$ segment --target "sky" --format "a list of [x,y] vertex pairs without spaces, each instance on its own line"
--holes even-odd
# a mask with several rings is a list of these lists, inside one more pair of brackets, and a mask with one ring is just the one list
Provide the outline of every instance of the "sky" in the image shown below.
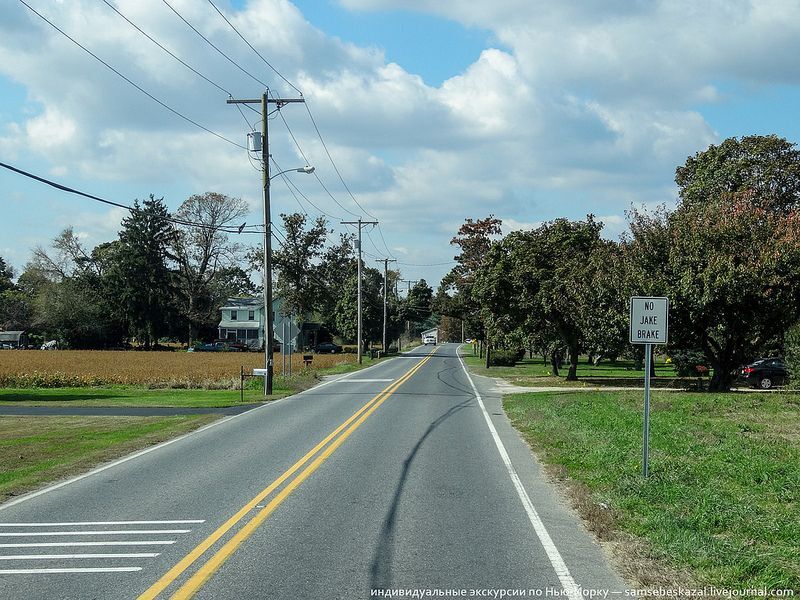
[[[562,217],[581,220],[590,212],[605,224],[604,235],[615,240],[626,228],[626,209],[676,203],[675,169],[690,156],[728,137],[771,133],[800,142],[800,70],[800,4],[793,0],[562,0],[447,0],[236,0],[24,0],[87,50],[81,49],[17,0],[6,0],[0,11],[0,162],[123,205],[153,194],[175,211],[188,196],[211,191],[244,198],[252,208],[247,224],[262,223],[259,156],[245,150],[247,131],[261,128],[258,112],[226,104],[227,98],[259,98],[267,87],[275,98],[304,98],[307,104],[288,104],[268,120],[274,173],[311,164],[315,174],[287,173],[303,195],[294,195],[280,176],[271,185],[272,216],[299,211],[326,217],[333,232],[356,231],[341,220],[379,220],[379,227],[364,226],[365,262],[393,257],[404,278],[436,284],[451,267],[456,248],[448,243],[466,218],[499,217],[506,232]],[[73,196],[0,168],[0,253],[19,273],[38,244],[45,247],[64,228],[71,225],[89,247],[116,237],[125,210]],[[112,10],[111,6],[200,74],[182,65]],[[240,38],[215,9],[215,5],[242,34]],[[258,235],[242,235],[246,243],[258,245]]]

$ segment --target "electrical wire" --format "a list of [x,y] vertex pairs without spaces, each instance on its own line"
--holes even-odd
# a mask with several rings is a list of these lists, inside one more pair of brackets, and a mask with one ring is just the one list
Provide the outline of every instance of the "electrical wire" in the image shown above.
[[243,73],[261,85],[266,89],[270,86],[251,73],[239,65],[236,61],[231,58],[204,35],[185,18],[166,0],[161,1],[203,40]]
[[[133,213],[140,209],[96,196],[36,175],[8,164],[0,162],[0,166],[8,170],[45,184],[62,191],[84,197],[100,203],[124,209]],[[235,227],[216,226],[184,220],[172,216],[162,217],[166,221],[181,225],[230,233],[243,234],[254,234],[263,235],[263,231],[253,231],[252,227],[260,227],[257,225],[249,226],[250,229]]]
[[124,75],[119,71],[76,40],[32,7],[24,0],[19,0],[23,5],[57,31],[121,78],[164,108],[171,112],[185,121],[206,132],[230,144],[240,148],[247,148],[204,126],[176,110],[159,99]]
[[230,27],[265,64],[279,77],[302,96],[302,92],[267,60],[263,56],[239,31],[214,3],[212,0],[208,0],[211,5],[216,11]]

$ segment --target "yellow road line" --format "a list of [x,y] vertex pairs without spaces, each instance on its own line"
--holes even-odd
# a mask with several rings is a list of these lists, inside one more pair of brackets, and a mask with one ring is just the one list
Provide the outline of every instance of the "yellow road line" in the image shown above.
[[237,536],[233,538],[172,597],[191,597],[208,578],[227,558],[283,500],[325,460],[377,407],[425,364],[438,349],[434,348],[432,352],[405,374],[374,397],[334,430],[279,477],[257,495],[196,547],[140,596],[138,600],[153,600],[178,578],[214,544],[270,494],[301,468],[327,444],[358,418],[358,422],[354,425],[324,453],[312,465],[319,461],[309,472],[310,467],[292,482],[242,529],[247,528],[266,511],[260,521],[250,529],[248,534],[239,540],[214,569],[207,573],[188,596],[179,594],[196,578]]

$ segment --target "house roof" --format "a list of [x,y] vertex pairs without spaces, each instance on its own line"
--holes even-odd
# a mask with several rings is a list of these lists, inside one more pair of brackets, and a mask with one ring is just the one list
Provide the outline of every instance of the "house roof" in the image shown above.
[[438,327],[430,329],[429,329],[422,332],[422,335],[433,333],[437,333],[438,335]]
[[263,309],[264,303],[263,298],[228,298],[225,305],[219,308],[220,310],[253,309]]

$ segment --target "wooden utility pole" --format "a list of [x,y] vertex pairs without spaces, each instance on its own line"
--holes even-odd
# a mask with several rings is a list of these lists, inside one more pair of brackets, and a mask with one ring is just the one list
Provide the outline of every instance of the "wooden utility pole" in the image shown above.
[[268,104],[276,104],[278,110],[287,103],[304,103],[305,99],[269,99],[267,89],[260,99],[228,99],[227,104],[261,104],[262,122],[262,138],[261,142],[262,162],[263,212],[265,229],[263,242],[264,260],[263,266],[265,326],[265,364],[264,395],[271,395],[273,390],[273,342],[272,285],[272,255],[271,240],[272,232],[270,200],[269,151],[268,124]]
[[357,357],[358,365],[362,364],[362,257],[362,243],[361,230],[364,225],[377,225],[378,221],[364,221],[359,217],[358,221],[342,221],[341,224],[358,225],[358,238],[357,242],[358,250],[358,289],[357,310],[358,314],[357,319],[357,345],[358,343]]
[[376,262],[384,262],[384,275],[383,298],[383,326],[382,349],[385,356],[388,353],[387,340],[387,306],[388,284],[388,262],[396,262],[396,259],[391,259],[385,258],[376,260]]

